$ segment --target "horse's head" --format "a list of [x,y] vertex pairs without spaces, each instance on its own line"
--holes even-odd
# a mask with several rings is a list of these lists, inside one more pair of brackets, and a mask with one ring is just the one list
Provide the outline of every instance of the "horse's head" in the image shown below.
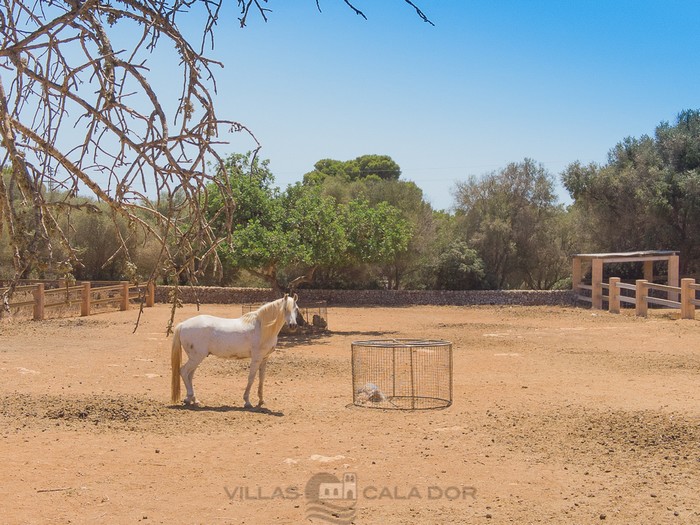
[[290,328],[295,329],[297,325],[298,306],[297,305],[298,296],[295,293],[293,297],[291,297],[287,294],[285,294],[283,302],[283,313],[284,311],[285,322]]

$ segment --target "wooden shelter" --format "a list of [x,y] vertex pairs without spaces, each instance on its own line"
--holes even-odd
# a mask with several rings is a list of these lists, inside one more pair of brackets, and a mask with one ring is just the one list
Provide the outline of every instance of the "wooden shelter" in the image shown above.
[[[668,266],[667,273],[667,286],[679,287],[679,255],[677,251],[639,251],[637,252],[577,254],[572,256],[573,262],[572,282],[573,290],[580,295],[581,289],[591,289],[591,298],[592,308],[601,309],[603,304],[603,269],[605,264],[616,263],[630,263],[643,262],[644,279],[650,282],[654,281],[654,263],[658,261],[666,262]],[[584,264],[591,264],[591,285],[585,285],[582,281]]]

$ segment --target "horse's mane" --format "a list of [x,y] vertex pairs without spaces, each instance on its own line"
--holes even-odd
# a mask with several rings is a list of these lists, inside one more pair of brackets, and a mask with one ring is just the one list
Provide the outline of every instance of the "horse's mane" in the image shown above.
[[275,330],[281,307],[280,303],[286,299],[282,298],[265,304],[256,310],[245,314],[241,318],[242,320],[249,323],[253,323],[259,318],[261,322],[262,333],[261,335],[263,341],[272,335],[276,335]]

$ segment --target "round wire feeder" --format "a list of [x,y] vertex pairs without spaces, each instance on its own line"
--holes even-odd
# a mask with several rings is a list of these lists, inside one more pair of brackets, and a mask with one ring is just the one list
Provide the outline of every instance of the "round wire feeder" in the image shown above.
[[360,340],[352,343],[352,364],[353,404],[360,407],[386,409],[413,410],[447,408],[452,404],[453,386],[453,368],[452,343],[443,340],[411,339]]

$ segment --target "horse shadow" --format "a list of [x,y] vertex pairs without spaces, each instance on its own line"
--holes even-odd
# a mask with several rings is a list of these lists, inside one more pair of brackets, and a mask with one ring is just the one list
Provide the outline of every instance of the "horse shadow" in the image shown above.
[[198,406],[179,404],[169,406],[170,409],[180,411],[203,412],[225,413],[236,412],[245,412],[254,413],[277,417],[283,417],[285,413],[278,411],[274,411],[264,407],[255,407],[247,408],[240,406],[231,406],[227,405],[215,406]]
[[286,334],[278,338],[277,345],[277,349],[286,349],[298,346],[315,345],[326,345],[330,344],[332,336],[349,336],[367,338],[381,338],[390,337],[399,333],[395,330],[377,331],[335,331],[328,331],[312,333]]
[[322,344],[327,344],[328,341],[333,334],[329,331],[319,331],[315,332],[300,332],[296,333],[292,332],[284,334],[280,334],[277,341],[277,348],[289,348],[301,345]]

